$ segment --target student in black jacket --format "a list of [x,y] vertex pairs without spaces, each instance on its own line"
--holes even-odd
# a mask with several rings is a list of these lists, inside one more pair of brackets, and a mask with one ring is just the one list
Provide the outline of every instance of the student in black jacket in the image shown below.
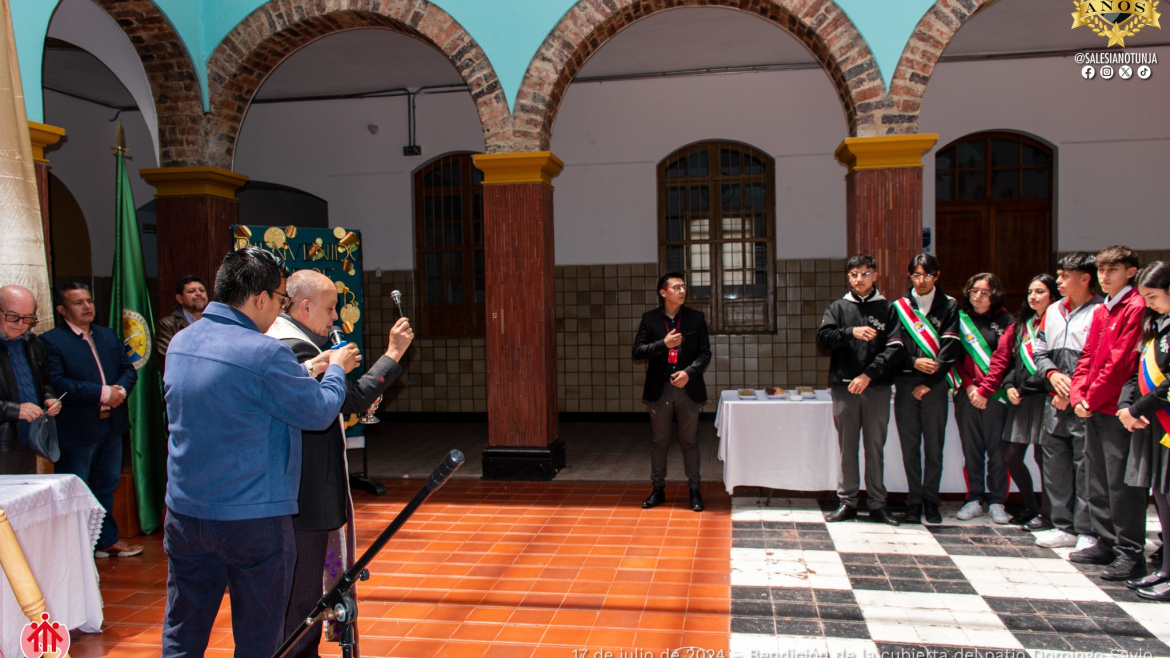
[[921,253],[912,258],[907,268],[912,286],[902,298],[893,302],[899,321],[894,334],[901,342],[899,359],[900,369],[895,378],[894,411],[908,484],[907,511],[902,522],[919,523],[923,517],[930,523],[942,523],[938,508],[942,469],[942,452],[948,413],[948,391],[952,386],[950,370],[964,352],[958,331],[958,309],[956,301],[944,293],[937,284],[940,274],[939,262],[931,254]]
[[831,352],[829,383],[831,391],[833,416],[838,436],[841,458],[837,493],[841,504],[826,520],[833,522],[854,518],[859,500],[859,437],[864,436],[866,492],[870,520],[897,526],[899,522],[886,511],[886,490],[884,484],[884,452],[890,413],[891,384],[894,378],[893,360],[900,345],[900,339],[890,339],[889,335],[896,321],[890,304],[875,288],[877,269],[875,260],[869,254],[858,254],[847,261],[847,274],[850,290],[843,298],[832,302],[825,312],[817,337],[818,344]]

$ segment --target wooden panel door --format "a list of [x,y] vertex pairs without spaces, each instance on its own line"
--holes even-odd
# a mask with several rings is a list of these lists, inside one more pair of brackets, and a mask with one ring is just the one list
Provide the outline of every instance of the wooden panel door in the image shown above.
[[953,297],[958,297],[966,280],[972,275],[988,270],[990,258],[989,244],[990,240],[989,209],[985,204],[957,207],[937,208],[935,224],[937,236],[936,255],[939,261],[941,274],[940,282],[941,288]]
[[1046,201],[1033,206],[1017,203],[1009,207],[992,207],[990,220],[992,257],[991,270],[999,276],[1007,294],[1007,309],[1014,311],[1026,299],[1028,282],[1036,275],[1043,272],[1052,272],[1052,246],[1051,213],[1049,205]]

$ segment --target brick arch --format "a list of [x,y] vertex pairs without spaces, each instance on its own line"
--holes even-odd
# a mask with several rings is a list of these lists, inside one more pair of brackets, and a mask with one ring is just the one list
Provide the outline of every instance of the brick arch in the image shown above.
[[187,145],[177,137],[183,134],[189,126],[196,126],[203,122],[202,94],[195,66],[181,38],[153,0],[94,0],[121,28],[139,56],[152,91],[158,121],[159,167],[172,166],[183,163]]
[[940,58],[957,31],[977,12],[993,4],[999,0],[938,0],[919,21],[905,48],[892,78],[888,96],[890,101],[903,117],[914,119],[891,127],[889,134],[912,134],[918,132],[918,118],[922,101],[927,85]]
[[[879,101],[884,95],[883,83],[873,54],[849,17],[831,0],[634,0],[580,0],[562,19],[548,36],[533,59],[520,88],[514,109],[513,149],[519,151],[547,150],[551,137],[551,129],[561,101],[570,83],[591,55],[627,25],[663,10],[688,6],[722,6],[756,14],[783,28],[805,45],[829,74],[842,102],[851,134],[855,134],[876,121],[876,114],[883,109]],[[499,145],[489,144],[488,151],[503,150]]]
[[[358,28],[383,28],[422,39],[441,50],[464,79],[475,102],[487,142],[496,139],[495,134],[511,128],[509,111],[497,77],[481,48],[462,26],[443,10],[425,0],[388,0],[373,3],[319,2],[290,3],[285,0],[271,0],[255,10],[224,38],[208,61],[208,74],[211,120],[202,125],[202,163],[230,169],[239,130],[249,104],[265,78],[280,62],[298,49],[321,37],[344,30]],[[361,10],[341,8],[350,4],[364,6]]]

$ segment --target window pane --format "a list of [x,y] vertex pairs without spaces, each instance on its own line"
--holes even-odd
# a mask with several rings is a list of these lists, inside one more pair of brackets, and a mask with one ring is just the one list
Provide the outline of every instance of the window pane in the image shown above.
[[483,206],[482,195],[476,193],[472,198],[472,219],[478,221],[482,221],[483,217]]
[[745,207],[752,209],[761,210],[765,208],[765,189],[763,183],[752,183],[745,186]]
[[485,291],[485,279],[482,277],[475,277],[475,303],[485,303],[486,296]]
[[1021,191],[1021,197],[1026,198],[1049,198],[1051,194],[1050,180],[1051,170],[1046,168],[1041,169],[1026,169],[1022,170],[1022,175],[1023,179]]
[[740,175],[741,171],[740,160],[740,152],[735,150],[725,149],[721,149],[720,154],[721,173],[723,176]]
[[481,221],[473,223],[473,246],[482,247],[484,243],[483,222]]
[[678,158],[678,159],[668,164],[666,170],[666,178],[680,178],[686,175],[686,158]]
[[982,168],[985,166],[984,145],[984,140],[978,140],[974,142],[969,142],[958,145],[957,150],[957,166],[960,168]]
[[1032,145],[1024,143],[1022,147],[1023,153],[1023,166],[1042,166],[1046,167],[1050,165],[1051,161],[1051,156],[1045,151]]
[[437,253],[426,253],[424,256],[424,274],[429,277],[439,276],[441,273],[441,254]]
[[708,186],[704,185],[702,186],[694,186],[690,187],[690,212],[695,213],[707,213],[710,209],[710,192]]
[[689,246],[690,264],[691,269],[705,271],[710,270],[710,244],[693,244]]
[[762,213],[755,213],[754,228],[755,226],[753,237],[760,238],[767,238],[767,221],[766,214]]
[[741,187],[739,184],[726,184],[721,186],[721,209],[725,212],[736,212],[740,210],[742,206]]
[[689,176],[694,177],[709,176],[709,156],[707,150],[704,149],[693,153],[689,157]]
[[748,237],[748,230],[749,226],[745,226],[747,223],[744,218],[738,217],[724,217],[721,221],[721,229],[723,239],[743,239]]
[[666,240],[671,241],[679,241],[684,239],[683,232],[683,220],[681,216],[668,216],[666,219]]
[[472,166],[472,182],[473,186],[480,186],[483,181],[483,172],[479,168]]
[[458,195],[446,195],[442,197],[442,207],[443,219],[447,221],[458,221],[462,219],[462,198]]
[[751,174],[756,175],[763,174],[765,170],[764,162],[761,159],[744,154],[744,174]]
[[430,248],[440,246],[441,234],[441,225],[431,224],[424,224],[423,231],[423,247]]
[[463,272],[463,254],[460,252],[448,252],[442,254],[443,258],[443,274],[446,276],[462,276]]
[[685,197],[685,188],[676,186],[674,187],[667,187],[665,192],[666,204],[666,213],[671,214],[680,213],[684,211]]
[[454,222],[443,223],[444,246],[451,247],[457,247],[462,246],[462,227],[460,223]]
[[955,149],[952,147],[940,152],[936,156],[936,169],[952,169],[955,165]]
[[1020,158],[1020,142],[1013,140],[997,139],[993,139],[991,143],[992,163],[992,167],[1018,167]]
[[481,278],[485,272],[485,266],[484,253],[481,249],[474,252],[474,273]]
[[745,289],[745,297],[755,299],[765,299],[767,296],[767,287],[769,278],[766,270],[757,270],[754,274],[754,279],[750,285]]
[[709,229],[709,221],[706,219],[692,219],[689,223],[689,232],[690,230],[689,240],[708,240],[710,236]]
[[1020,170],[1016,169],[993,172],[992,185],[992,198],[997,199],[1013,199],[1019,197],[1020,175]]
[[666,250],[667,254],[667,265],[666,269],[670,271],[685,271],[684,246],[668,246]]
[[761,269],[766,268],[768,264],[767,251],[767,245],[764,243],[756,243],[754,246],[754,258],[751,265],[756,268]]
[[428,304],[439,304],[443,303],[442,288],[442,283],[441,279],[435,278],[427,278],[425,284],[425,302]]
[[986,198],[986,184],[985,180],[986,176],[984,171],[958,173],[958,200],[973,200]]
[[445,293],[446,303],[453,304],[463,304],[463,280],[459,278],[443,279]]
[[434,196],[425,196],[423,199],[423,222],[439,222],[441,218],[441,198]]
[[954,200],[955,194],[954,185],[955,187],[955,174],[952,172],[936,172],[935,192],[937,201],[950,201]]

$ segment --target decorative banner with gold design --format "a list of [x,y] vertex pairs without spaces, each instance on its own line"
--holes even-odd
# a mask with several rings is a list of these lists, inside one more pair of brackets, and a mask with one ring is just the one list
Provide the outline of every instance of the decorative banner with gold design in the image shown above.
[[[362,267],[360,251],[360,231],[349,231],[340,227],[329,229],[311,228],[234,225],[232,229],[233,250],[237,250],[250,245],[260,247],[280,256],[293,271],[311,269],[323,273],[331,279],[337,288],[338,296],[337,312],[345,340],[357,345],[366,363],[370,356],[366,354],[364,340]],[[360,436],[362,425],[356,424],[357,415],[349,415],[347,419],[347,436]],[[357,380],[365,371],[360,366],[348,375],[351,380]]]

